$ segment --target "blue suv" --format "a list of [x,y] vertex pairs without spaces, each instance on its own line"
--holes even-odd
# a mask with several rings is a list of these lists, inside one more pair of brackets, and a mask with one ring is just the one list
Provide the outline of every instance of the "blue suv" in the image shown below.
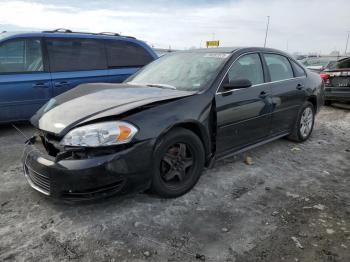
[[83,83],[101,82],[118,83],[123,81],[141,67],[156,59],[157,55],[147,44],[135,38],[112,33],[89,33],[73,32],[69,30],[55,30],[33,33],[10,33],[4,32],[0,34],[0,123],[23,120],[27,120],[45,103],[51,98],[58,95]]

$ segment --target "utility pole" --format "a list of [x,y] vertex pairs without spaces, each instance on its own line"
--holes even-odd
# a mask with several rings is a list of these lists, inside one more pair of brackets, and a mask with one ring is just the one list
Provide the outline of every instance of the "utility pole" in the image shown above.
[[344,54],[346,55],[347,53],[348,43],[349,41],[350,31],[348,31],[346,43],[345,50]]
[[269,28],[270,16],[267,16],[267,23],[266,32],[265,36],[264,47],[266,47],[266,44],[268,33]]

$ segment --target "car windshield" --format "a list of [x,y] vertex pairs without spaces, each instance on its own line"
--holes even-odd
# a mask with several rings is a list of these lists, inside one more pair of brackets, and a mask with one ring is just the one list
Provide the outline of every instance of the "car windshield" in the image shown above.
[[147,66],[137,73],[126,80],[127,83],[137,85],[139,84],[153,86],[161,88],[177,89],[187,91],[197,91],[203,89],[209,82],[213,80],[230,55],[229,53],[207,52],[186,52],[180,53],[170,54],[162,57]]

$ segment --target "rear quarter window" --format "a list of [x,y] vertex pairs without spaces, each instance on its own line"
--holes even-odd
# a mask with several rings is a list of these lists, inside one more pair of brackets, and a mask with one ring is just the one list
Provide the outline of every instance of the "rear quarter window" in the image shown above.
[[107,40],[106,45],[108,64],[109,68],[128,67],[141,67],[153,61],[153,57],[149,53],[149,52],[139,45],[135,43],[126,41],[118,40]]
[[303,68],[296,63],[292,60],[291,61],[291,62],[294,72],[295,77],[301,77],[306,75],[306,74]]

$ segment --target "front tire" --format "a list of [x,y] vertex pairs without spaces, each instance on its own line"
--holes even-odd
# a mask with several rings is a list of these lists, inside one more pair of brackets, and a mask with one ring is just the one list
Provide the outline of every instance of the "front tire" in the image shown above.
[[289,139],[296,142],[302,142],[307,140],[310,136],[313,130],[314,125],[315,113],[315,109],[312,103],[306,101],[300,109],[298,115],[297,120],[293,128],[292,133],[288,136],[288,140]]
[[203,144],[197,135],[190,131],[183,128],[175,128],[165,135],[157,145],[154,151],[154,173],[151,186],[151,191],[160,196],[166,198],[171,198],[178,197],[184,194],[194,187],[198,180],[202,172],[205,161]]

